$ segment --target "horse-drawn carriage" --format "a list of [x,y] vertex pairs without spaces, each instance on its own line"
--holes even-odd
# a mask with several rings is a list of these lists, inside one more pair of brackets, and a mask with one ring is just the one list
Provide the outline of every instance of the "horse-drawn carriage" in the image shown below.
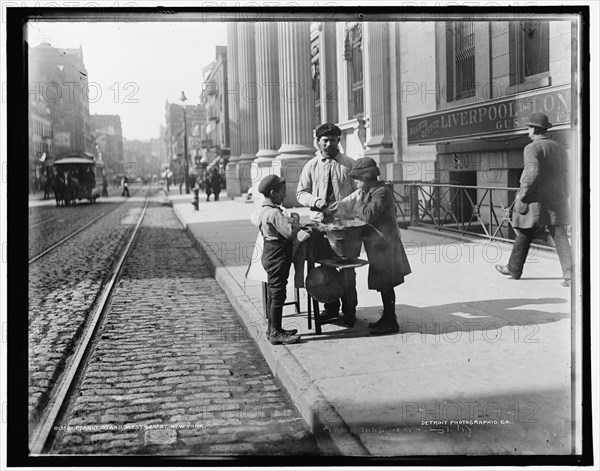
[[54,162],[53,188],[57,206],[74,204],[79,200],[86,199],[93,204],[100,195],[100,190],[96,187],[97,173],[98,170],[94,159],[79,155],[69,155]]

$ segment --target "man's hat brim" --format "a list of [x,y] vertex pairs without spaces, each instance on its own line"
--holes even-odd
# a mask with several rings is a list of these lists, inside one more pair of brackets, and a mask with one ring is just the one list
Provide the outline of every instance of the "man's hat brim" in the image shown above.
[[543,129],[548,129],[552,127],[552,124],[550,123],[549,122],[547,126],[542,125],[538,123],[537,123],[528,122],[524,124],[529,127],[533,127]]

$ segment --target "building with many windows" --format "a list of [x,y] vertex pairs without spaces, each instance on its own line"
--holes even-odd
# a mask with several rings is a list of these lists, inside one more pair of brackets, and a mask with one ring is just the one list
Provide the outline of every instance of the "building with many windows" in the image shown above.
[[54,158],[55,154],[53,142],[53,130],[52,125],[51,112],[44,101],[37,101],[34,97],[30,97],[29,102],[29,125],[28,129],[29,133],[29,160],[30,190],[33,191],[40,189],[46,176],[46,173],[50,171],[50,165]]
[[224,170],[230,156],[230,145],[228,119],[229,121],[228,98],[226,93],[227,69],[227,48],[223,46],[216,46],[215,60],[203,69],[204,82],[201,97],[201,105],[206,111],[204,128],[200,130],[203,137],[202,144],[201,168],[206,169],[217,161],[219,165],[219,170],[225,177]]
[[379,163],[383,179],[394,181],[434,181],[467,185],[516,186],[523,166],[522,151],[528,142],[526,120],[534,111],[544,111],[555,125],[550,133],[573,151],[574,117],[572,96],[576,96],[576,45],[577,25],[572,18],[537,15],[536,20],[518,21],[513,16],[490,21],[488,17],[445,17],[446,21],[429,21],[421,15],[412,18],[387,15],[385,22],[366,14],[365,21],[310,22],[232,23],[228,24],[227,87],[231,156],[227,171],[229,196],[244,193],[270,171],[284,175],[289,186],[285,205],[295,205],[295,190],[302,166],[315,155],[314,129],[323,122],[335,122],[342,130],[341,148],[351,157],[371,156]]
[[563,143],[574,159],[577,155],[577,24],[568,17],[545,18],[540,14],[535,20],[515,21],[451,21],[435,23],[436,58],[436,106],[433,112],[410,115],[407,119],[407,139],[410,146],[435,145],[435,168],[431,171],[438,181],[460,186],[476,186],[480,188],[462,189],[458,199],[451,192],[445,197],[458,223],[470,221],[474,213],[487,224],[494,215],[488,212],[490,206],[509,207],[514,195],[511,191],[493,191],[497,188],[517,188],[523,168],[523,149],[529,142],[526,123],[534,112],[544,112],[554,126],[549,130],[550,137]]
[[101,115],[95,114],[91,116],[92,131],[97,147],[98,157],[104,162],[106,171],[107,177],[111,178],[121,176],[125,173],[124,166],[126,162],[124,158],[122,129],[121,120],[119,115]]
[[[409,92],[414,83],[425,82],[435,76],[435,24],[386,22],[324,22],[320,23],[282,22],[278,23],[240,23],[228,25],[228,85],[231,151],[227,186],[231,197],[257,185],[263,175],[273,172],[283,175],[289,184],[285,205],[296,205],[295,192],[300,173],[306,162],[315,155],[314,130],[323,122],[334,122],[342,129],[341,148],[349,157],[371,156],[379,163],[384,179],[399,180],[405,178],[405,162],[435,162],[435,147],[409,148],[406,141],[405,122],[408,114],[435,110],[435,101],[425,101]],[[412,180],[423,179],[422,174],[413,169]]]
[[49,43],[44,43],[29,49],[29,96],[38,102],[44,102],[49,109],[52,122],[56,158],[75,152],[81,153],[94,151],[90,125],[88,75],[84,64],[82,48],[74,49],[53,48]]
[[166,143],[166,151],[169,163],[169,167],[174,175],[174,180],[178,181],[183,180],[185,173],[184,144],[184,137],[187,137],[188,163],[189,174],[194,175],[196,170],[194,165],[196,156],[201,155],[201,147],[204,136],[203,131],[206,121],[206,111],[202,105],[185,105],[185,115],[186,131],[184,134],[184,106],[166,101],[165,104],[165,121],[166,123],[164,139]]
[[123,147],[124,159],[127,165],[127,174],[132,177],[144,179],[150,174],[157,173],[158,166],[153,157],[152,150],[152,143],[150,139],[144,140],[130,140],[125,138],[123,141]]

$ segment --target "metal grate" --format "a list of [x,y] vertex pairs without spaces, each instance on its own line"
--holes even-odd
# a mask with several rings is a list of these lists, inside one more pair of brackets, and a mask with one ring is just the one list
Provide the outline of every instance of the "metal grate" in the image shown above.
[[473,22],[455,22],[455,58],[454,56],[456,75],[456,99],[460,99],[473,96],[475,95],[475,47],[474,40],[475,38]]
[[362,28],[359,23],[351,32],[352,55],[351,70],[351,84],[353,117],[362,117],[364,113],[363,90],[364,86],[363,77],[363,66],[362,43]]

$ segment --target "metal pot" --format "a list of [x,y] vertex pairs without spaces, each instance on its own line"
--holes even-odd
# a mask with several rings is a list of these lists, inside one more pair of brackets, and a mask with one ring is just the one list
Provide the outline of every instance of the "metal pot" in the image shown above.
[[362,235],[363,227],[367,224],[363,221],[357,220],[347,220],[345,221],[340,221],[330,224],[323,224],[321,227],[325,232],[330,245],[334,252],[341,258],[357,258],[360,254],[362,243]]

